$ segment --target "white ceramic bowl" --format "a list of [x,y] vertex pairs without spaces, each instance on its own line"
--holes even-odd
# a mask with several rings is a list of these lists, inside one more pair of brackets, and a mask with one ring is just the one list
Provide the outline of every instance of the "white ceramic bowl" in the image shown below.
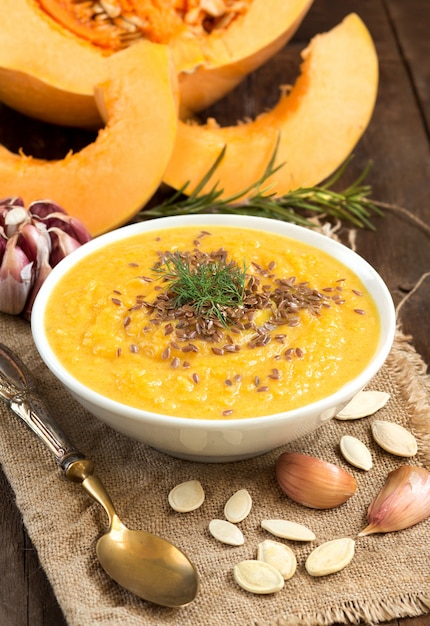
[[[174,456],[190,460],[210,462],[222,462],[238,460],[258,455],[310,433],[329,420],[359,391],[369,382],[382,366],[391,348],[395,331],[395,313],[390,293],[379,275],[365,260],[345,246],[312,230],[271,219],[230,215],[203,215],[163,218],[126,226],[96,238],[71,254],[55,267],[42,286],[34,305],[31,323],[34,340],[39,353],[48,367],[85,409],[117,431]],[[77,262],[90,253],[115,241],[145,231],[188,225],[195,225],[207,228],[215,224],[262,230],[282,234],[321,249],[343,263],[355,272],[376,302],[381,321],[381,333],[378,347],[370,363],[359,375],[333,394],[321,400],[295,410],[255,418],[219,420],[189,419],[157,414],[127,406],[103,396],[74,378],[59,361],[49,345],[44,328],[44,310],[52,290],[65,273]]]

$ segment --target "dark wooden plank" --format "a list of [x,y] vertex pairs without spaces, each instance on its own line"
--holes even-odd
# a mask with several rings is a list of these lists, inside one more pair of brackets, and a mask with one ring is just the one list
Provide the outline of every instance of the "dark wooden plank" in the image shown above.
[[[417,104],[421,110],[425,121],[427,137],[430,133],[430,66],[429,62],[430,54],[430,40],[428,36],[428,26],[430,22],[430,4],[424,0],[408,0],[407,3],[401,0],[390,0],[386,5],[397,40],[399,49],[416,91]],[[415,20],[410,16],[416,16]]]

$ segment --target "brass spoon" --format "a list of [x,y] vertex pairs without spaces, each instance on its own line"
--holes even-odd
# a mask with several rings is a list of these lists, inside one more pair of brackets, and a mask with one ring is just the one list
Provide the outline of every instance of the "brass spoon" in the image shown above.
[[81,485],[90,496],[103,507],[109,517],[109,530],[97,541],[96,552],[100,563],[109,576],[120,585],[143,599],[162,606],[179,607],[190,603],[196,596],[199,584],[196,569],[183,552],[165,539],[141,530],[129,530],[121,521],[115,511],[113,504],[100,479],[93,474],[93,463],[82,454],[70,443],[53,418],[42,399],[36,394],[34,382],[29,372],[20,359],[0,342],[0,397],[8,403],[10,408],[31,428],[53,453],[68,479]]

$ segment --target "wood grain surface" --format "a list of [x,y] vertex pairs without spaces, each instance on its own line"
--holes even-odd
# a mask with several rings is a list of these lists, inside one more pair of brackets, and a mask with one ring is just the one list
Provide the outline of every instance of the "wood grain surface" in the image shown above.
[[[430,118],[430,39],[428,33],[430,22],[430,2],[425,0],[343,0],[316,0],[292,42],[265,66],[251,76],[229,96],[211,109],[210,114],[216,114],[221,122],[231,122],[241,117],[256,115],[277,101],[279,84],[292,83],[296,74],[300,51],[314,34],[330,29],[351,11],[357,12],[367,25],[375,41],[380,62],[380,86],[376,108],[370,125],[354,152],[355,156],[342,179],[342,187],[353,181],[370,159],[373,163],[367,182],[372,186],[374,199],[404,208],[411,214],[430,224],[430,159],[429,140]],[[357,251],[377,269],[386,282],[397,304],[410,293],[409,299],[401,306],[401,318],[404,332],[412,334],[415,347],[426,363],[430,363],[430,277],[423,278],[420,287],[411,294],[412,289],[430,269],[430,238],[410,217],[390,209],[382,217],[373,219],[377,232],[359,231],[356,238]],[[8,482],[0,469],[0,626],[65,626],[65,620],[24,528]],[[27,119],[0,105],[0,141],[13,150],[23,147],[26,153],[47,158],[63,157],[70,148],[78,149],[93,139],[91,133],[70,129],[61,129]],[[429,615],[420,617],[392,620],[388,626],[427,626],[430,622]]]

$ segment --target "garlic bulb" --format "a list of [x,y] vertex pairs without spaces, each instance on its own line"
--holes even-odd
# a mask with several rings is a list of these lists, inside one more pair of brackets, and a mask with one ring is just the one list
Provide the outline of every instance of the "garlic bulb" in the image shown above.
[[58,205],[48,200],[32,202],[26,210],[23,201],[20,197],[0,199],[0,311],[14,315],[22,315],[29,319],[34,300],[41,285],[51,270],[60,260],[91,239],[89,232],[80,220],[70,216]]
[[430,516],[430,472],[421,467],[409,466],[401,466],[388,474],[386,482],[379,493],[370,504],[367,514],[368,526],[361,531],[357,536],[364,536],[375,533],[385,533],[404,529],[414,525]]
[[317,458],[298,453],[290,453],[286,452],[281,454],[277,461],[276,468],[276,478],[282,490],[293,500],[309,508],[322,509],[328,509],[336,507],[345,502],[355,493],[357,486],[355,478],[344,469],[336,465]]

